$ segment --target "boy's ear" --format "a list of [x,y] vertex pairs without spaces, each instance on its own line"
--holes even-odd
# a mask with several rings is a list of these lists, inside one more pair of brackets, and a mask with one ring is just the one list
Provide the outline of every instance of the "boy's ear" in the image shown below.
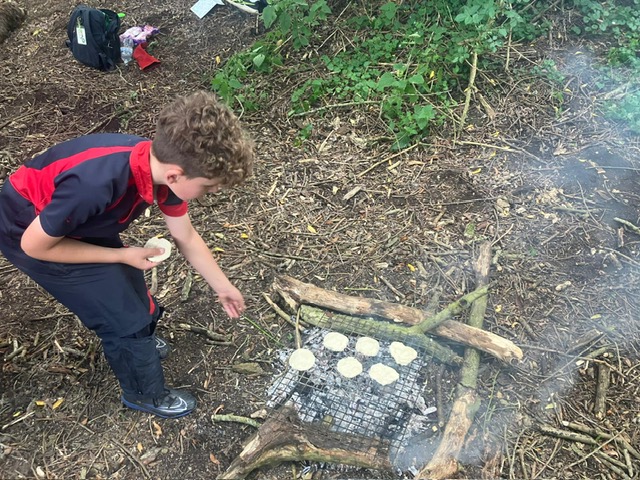
[[180,177],[184,176],[184,170],[178,166],[172,166],[165,171],[164,174],[165,179],[168,185],[172,185],[178,181]]

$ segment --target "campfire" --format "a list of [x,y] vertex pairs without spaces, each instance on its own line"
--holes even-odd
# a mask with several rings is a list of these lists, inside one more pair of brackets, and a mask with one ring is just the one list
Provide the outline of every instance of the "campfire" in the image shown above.
[[[290,366],[289,361],[294,351],[290,349],[279,352],[281,362],[286,371],[275,379],[267,392],[267,406],[275,410],[287,405],[293,408],[301,421],[316,428],[338,434],[351,434],[353,439],[359,439],[359,450],[366,451],[376,444],[379,453],[388,455],[391,464],[401,470],[416,470],[421,468],[423,459],[407,458],[404,454],[410,446],[408,440],[429,430],[435,420],[433,414],[436,410],[433,394],[425,399],[425,387],[431,380],[429,376],[429,357],[419,350],[419,345],[407,345],[412,351],[418,353],[416,358],[404,364],[398,353],[393,354],[392,342],[379,338],[372,331],[370,337],[364,337],[356,333],[345,336],[348,344],[339,352],[326,347],[323,341],[335,332],[322,328],[313,328],[306,332],[303,347],[313,353],[316,362],[310,369],[302,371]],[[361,366],[361,372],[349,379],[338,367],[340,360],[355,359]],[[374,355],[362,353],[357,347],[358,340],[373,338],[379,341],[379,349]],[[397,372],[397,380],[389,382],[384,378],[376,378],[376,366],[386,366],[390,372]]]
[[[286,461],[312,461],[390,471],[409,471],[418,479],[448,478],[457,471],[457,459],[477,408],[478,398],[475,387],[479,362],[478,349],[506,362],[518,362],[523,358],[522,350],[507,339],[481,329],[489,283],[488,276],[491,248],[489,242],[481,246],[476,264],[477,288],[433,314],[412,307],[345,295],[283,276],[275,278],[274,289],[289,309],[297,313],[295,322],[281,309],[271,302],[281,316],[295,327],[299,348],[280,351],[280,373],[267,390],[267,402],[272,412],[220,479],[243,478],[256,468]],[[428,432],[436,402],[428,389],[432,382],[431,367],[436,362],[460,368],[455,400],[436,449],[428,445]],[[464,358],[436,337],[452,340],[468,346]],[[468,325],[452,318],[470,308]],[[301,330],[298,320],[308,326]]]

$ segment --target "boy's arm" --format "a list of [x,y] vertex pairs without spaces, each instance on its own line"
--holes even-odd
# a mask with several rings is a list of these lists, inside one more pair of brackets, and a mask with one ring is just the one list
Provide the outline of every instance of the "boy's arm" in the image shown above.
[[244,299],[238,289],[234,287],[219,267],[207,245],[192,225],[188,214],[178,217],[163,215],[168,228],[179,250],[189,262],[202,276],[217,294],[222,305],[228,315],[232,318],[238,318],[245,308]]
[[47,234],[42,227],[39,216],[34,219],[24,232],[21,241],[21,247],[28,256],[41,260],[54,262],[75,264],[80,263],[123,263],[144,270],[149,269],[158,264],[148,261],[148,257],[161,254],[164,249],[135,247],[125,248],[111,248],[94,245],[66,237],[53,237]]

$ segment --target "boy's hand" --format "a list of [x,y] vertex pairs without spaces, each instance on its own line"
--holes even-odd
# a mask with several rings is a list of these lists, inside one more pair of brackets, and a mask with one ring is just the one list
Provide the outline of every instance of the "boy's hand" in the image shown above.
[[151,248],[129,247],[127,248],[122,248],[124,258],[122,263],[124,263],[140,270],[148,270],[159,264],[155,262],[151,262],[148,258],[160,255],[165,251],[161,248]]
[[231,318],[237,318],[245,311],[245,306],[243,297],[239,290],[231,285],[230,285],[224,289],[216,291],[218,295],[220,303],[221,303],[225,311],[229,316]]

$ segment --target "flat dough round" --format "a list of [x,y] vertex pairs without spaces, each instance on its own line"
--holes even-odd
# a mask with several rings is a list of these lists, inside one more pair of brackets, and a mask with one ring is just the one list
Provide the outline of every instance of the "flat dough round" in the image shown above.
[[396,362],[400,365],[407,365],[417,358],[417,351],[411,347],[407,346],[400,342],[392,342],[389,347],[390,353]]
[[371,366],[369,370],[369,376],[374,380],[382,385],[388,385],[398,380],[399,376],[398,372],[394,369],[381,363],[378,363]]
[[314,366],[315,362],[315,356],[312,351],[305,348],[300,348],[293,352],[289,359],[289,364],[293,369],[301,371],[305,371],[310,369]]
[[345,357],[338,361],[337,365],[337,369],[339,373],[343,376],[347,378],[353,378],[359,375],[363,371],[363,367],[361,363],[356,358],[352,357]]
[[336,332],[330,332],[325,335],[323,341],[323,345],[328,349],[337,352],[343,351],[346,347],[349,341],[348,337],[340,333]]
[[164,249],[164,253],[154,256],[148,258],[149,261],[156,263],[166,260],[171,255],[172,247],[170,241],[164,238],[152,237],[145,244],[144,248],[160,248]]
[[373,357],[377,355],[380,347],[379,343],[376,339],[369,337],[361,337],[357,340],[355,348],[357,352],[365,356],[369,357]]

